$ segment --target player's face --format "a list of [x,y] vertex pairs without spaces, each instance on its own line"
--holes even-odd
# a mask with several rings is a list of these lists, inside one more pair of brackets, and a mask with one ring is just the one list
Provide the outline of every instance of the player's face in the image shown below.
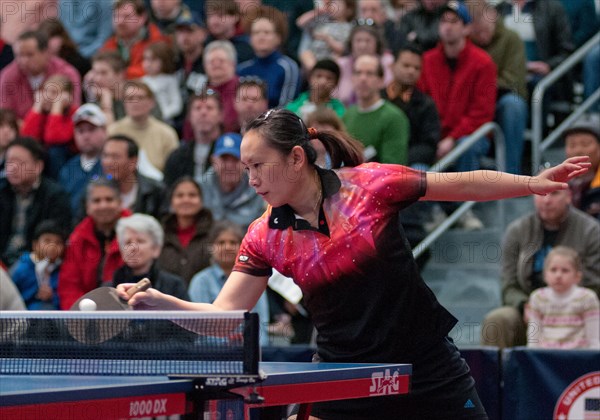
[[249,178],[249,183],[264,200],[270,205],[274,207],[278,207],[291,202],[294,194],[297,194],[297,174],[292,166],[291,157],[287,157],[267,144],[262,135],[255,130],[251,130],[244,135],[241,147],[241,159],[243,167],[247,171]]
[[142,274],[147,271],[154,261],[160,254],[161,248],[155,243],[150,235],[144,232],[140,232],[128,228],[124,230],[123,237],[119,239],[121,255],[125,264],[133,270],[137,274]]
[[225,230],[218,235],[212,246],[212,256],[214,261],[219,265],[229,267],[233,266],[241,244],[241,239],[233,231]]
[[573,286],[579,283],[583,274],[576,269],[571,259],[563,255],[553,255],[544,268],[544,279],[547,285],[553,289],[556,293],[563,293],[568,291]]
[[188,217],[195,216],[199,213],[203,206],[202,198],[198,189],[192,182],[182,182],[174,189],[171,201],[171,207],[175,215],[182,217]]

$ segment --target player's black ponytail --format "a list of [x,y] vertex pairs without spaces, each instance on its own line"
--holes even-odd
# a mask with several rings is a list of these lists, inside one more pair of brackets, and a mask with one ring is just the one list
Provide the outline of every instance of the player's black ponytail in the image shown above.
[[317,156],[316,152],[309,140],[317,139],[322,142],[331,159],[332,167],[337,168],[344,166],[356,166],[363,163],[362,146],[358,141],[343,133],[330,131],[318,131],[312,128],[307,128],[302,120],[293,112],[283,109],[271,109],[253,121],[247,126],[247,131],[256,130],[261,134],[271,147],[275,148],[285,155],[289,154],[294,146],[300,146],[304,149],[309,163],[314,164]]

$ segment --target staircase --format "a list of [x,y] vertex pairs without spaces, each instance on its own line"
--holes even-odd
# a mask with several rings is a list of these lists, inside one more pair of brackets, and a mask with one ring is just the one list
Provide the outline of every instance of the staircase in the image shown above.
[[475,214],[483,221],[486,228],[478,231],[465,231],[455,227],[446,232],[431,248],[431,257],[422,271],[421,275],[440,301],[459,321],[450,334],[458,347],[478,345],[482,320],[487,312],[501,305],[501,286],[500,277],[502,250],[501,245],[505,229],[509,223],[523,215],[533,211],[533,199],[529,197],[504,201],[505,207],[505,220],[499,220],[498,204],[494,202],[477,204],[473,209]]

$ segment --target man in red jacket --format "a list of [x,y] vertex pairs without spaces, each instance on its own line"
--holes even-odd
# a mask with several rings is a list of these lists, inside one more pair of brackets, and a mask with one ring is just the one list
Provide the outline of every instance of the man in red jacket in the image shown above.
[[87,215],[75,228],[68,241],[65,257],[59,276],[58,291],[61,309],[67,310],[84,294],[98,287],[105,286],[112,286],[113,274],[123,263],[116,238],[115,228],[119,218],[130,215],[129,210],[121,210],[121,202],[119,189],[115,181],[104,178],[97,178],[88,184],[86,193],[86,211]]
[[61,75],[67,77],[73,85],[73,106],[78,107],[81,102],[81,77],[75,68],[60,58],[51,56],[48,49],[48,38],[39,32],[28,31],[21,34],[14,45],[15,59],[0,72],[0,108],[8,108],[15,112],[21,121],[34,104],[34,93],[39,90],[47,79],[54,75]]
[[[437,145],[437,159],[441,158],[453,149],[455,145],[483,124],[494,120],[497,70],[494,63],[487,53],[472,44],[467,37],[469,33],[471,18],[464,3],[452,0],[444,8],[439,27],[440,42],[435,49],[425,52],[422,75],[418,86],[435,100],[442,122],[442,138]],[[479,159],[489,151],[489,142],[484,137],[459,158],[456,165],[457,172],[479,169]]]

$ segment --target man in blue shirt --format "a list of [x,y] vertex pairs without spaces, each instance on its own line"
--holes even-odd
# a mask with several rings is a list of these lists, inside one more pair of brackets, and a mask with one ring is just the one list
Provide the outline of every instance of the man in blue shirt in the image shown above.
[[91,103],[87,103],[78,108],[73,117],[75,142],[80,153],[69,160],[61,169],[59,175],[59,182],[69,195],[72,213],[77,220],[79,216],[83,216],[82,199],[85,187],[90,179],[101,175],[102,171],[99,158],[105,141],[107,137],[105,115],[97,105]]

